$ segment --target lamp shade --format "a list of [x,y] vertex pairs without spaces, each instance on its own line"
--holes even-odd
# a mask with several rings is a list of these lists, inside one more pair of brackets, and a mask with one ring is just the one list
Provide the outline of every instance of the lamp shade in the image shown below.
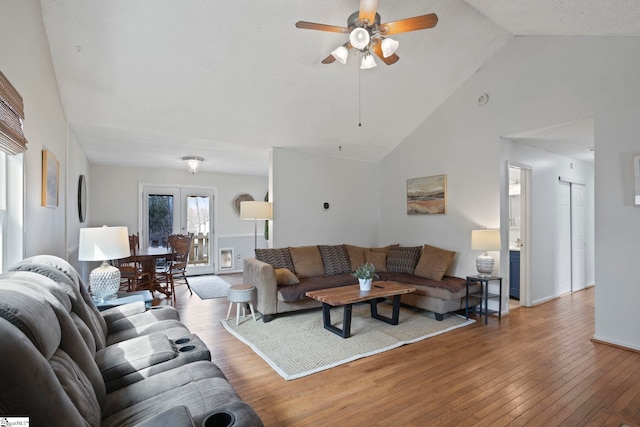
[[381,44],[381,48],[383,55],[384,58],[388,58],[390,56],[394,54],[399,46],[399,42],[393,39],[389,38],[386,38],[382,40]]
[[115,227],[109,227],[105,226],[101,227],[80,228],[79,241],[79,246],[78,261],[102,261],[118,259],[130,256],[130,252],[128,236],[128,228],[123,226]]
[[362,58],[360,69],[370,69],[376,67],[377,65],[373,57],[373,56],[368,54]]
[[269,220],[273,219],[272,212],[272,203],[268,202],[256,201],[244,201],[240,203],[240,215],[242,219],[249,220]]
[[330,53],[336,60],[342,64],[346,64],[348,57],[348,51],[346,47],[344,46],[340,46]]
[[483,230],[472,230],[471,245],[471,250],[492,251],[496,251],[501,249],[500,230],[491,230],[485,229]]
[[356,48],[361,50],[365,48],[369,44],[370,40],[370,36],[368,31],[364,28],[358,27],[351,31],[349,38],[351,45]]

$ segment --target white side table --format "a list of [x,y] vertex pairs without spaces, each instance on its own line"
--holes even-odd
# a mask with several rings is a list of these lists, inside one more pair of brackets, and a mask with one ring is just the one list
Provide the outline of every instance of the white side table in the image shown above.
[[239,325],[240,309],[242,305],[242,314],[243,318],[246,317],[245,304],[248,304],[254,321],[256,321],[256,319],[253,307],[253,302],[256,292],[255,286],[248,284],[244,284],[240,285],[231,285],[228,290],[227,298],[230,303],[227,314],[227,320],[229,320],[233,304],[236,303],[236,325]]

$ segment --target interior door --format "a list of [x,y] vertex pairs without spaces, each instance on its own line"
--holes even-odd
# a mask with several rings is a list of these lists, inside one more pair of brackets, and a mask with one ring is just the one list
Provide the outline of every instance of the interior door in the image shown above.
[[580,290],[586,288],[586,222],[585,185],[561,180],[559,181],[558,244],[558,290],[560,294]]
[[572,286],[572,250],[571,215],[571,185],[569,182],[559,181],[558,202],[558,238],[557,242],[558,246],[557,251],[558,255],[557,272],[558,294],[562,294],[571,292]]
[[576,291],[586,288],[586,222],[585,185],[576,183],[571,183],[571,247],[572,251],[571,290]]
[[187,271],[188,275],[211,274],[215,271],[215,266],[213,230],[213,216],[214,190],[210,188],[184,187],[167,187],[144,185],[141,192],[141,235],[140,241],[142,247],[165,247],[167,243],[167,237],[171,234],[190,234],[193,238]]

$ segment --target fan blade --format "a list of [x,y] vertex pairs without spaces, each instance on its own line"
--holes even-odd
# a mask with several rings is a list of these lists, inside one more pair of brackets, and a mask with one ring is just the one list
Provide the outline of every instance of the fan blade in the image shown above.
[[295,25],[297,28],[315,30],[321,31],[341,33],[347,34],[351,31],[348,28],[316,23],[302,21],[298,21]]
[[[321,61],[321,63],[325,64],[329,64],[334,62],[336,59],[331,53],[330,55]],[[352,46],[350,46],[352,45],[348,42],[343,45],[347,50],[350,50]]]
[[406,32],[431,28],[437,24],[438,20],[437,14],[434,13],[430,14],[424,15],[382,24],[380,25],[381,33],[385,36]]
[[361,21],[367,19],[369,24],[367,25],[371,25],[374,23],[378,4],[378,0],[360,0],[359,15],[359,20]]
[[377,56],[387,65],[391,65],[395,63],[399,60],[399,56],[395,53],[386,58],[384,57],[380,43],[375,43],[373,46],[374,51]]
[[334,62],[335,61],[335,57],[332,57],[334,56],[330,54],[330,55],[326,57],[326,58],[321,61],[322,64],[329,64]]

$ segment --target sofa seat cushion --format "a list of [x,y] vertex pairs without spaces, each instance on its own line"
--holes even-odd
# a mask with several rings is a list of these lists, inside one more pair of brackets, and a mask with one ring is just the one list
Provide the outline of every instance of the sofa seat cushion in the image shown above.
[[385,272],[380,274],[380,280],[394,281],[416,287],[415,293],[442,299],[450,299],[464,297],[466,294],[466,280],[461,278],[450,276],[445,276],[439,281],[433,280],[405,273],[399,273]]
[[278,297],[281,301],[290,302],[295,302],[300,300],[306,298],[306,292],[316,290],[337,287],[341,286],[357,284],[359,280],[350,274],[336,274],[338,275],[326,276],[320,276],[308,277],[300,280],[298,284],[294,286],[278,286]]
[[177,350],[165,335],[157,334],[148,335],[134,338],[112,345],[100,350],[96,353],[95,360],[106,382],[118,378],[136,371],[177,357]]

